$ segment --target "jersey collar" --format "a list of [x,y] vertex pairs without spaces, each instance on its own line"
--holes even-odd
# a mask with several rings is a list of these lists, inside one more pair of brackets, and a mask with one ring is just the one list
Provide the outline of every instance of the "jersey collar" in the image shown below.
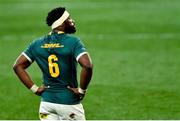
[[[56,32],[59,34],[63,34],[65,32],[61,31]],[[50,35],[55,32],[52,31],[51,32],[50,31],[48,35]]]
[[63,34],[65,32],[61,31],[58,31],[58,34]]

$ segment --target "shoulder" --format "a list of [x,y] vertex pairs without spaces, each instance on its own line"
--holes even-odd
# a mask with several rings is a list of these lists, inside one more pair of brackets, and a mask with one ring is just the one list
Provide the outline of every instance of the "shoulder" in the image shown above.
[[66,38],[69,40],[76,42],[81,41],[80,38],[72,35],[66,34]]
[[68,46],[73,48],[80,45],[80,44],[83,45],[83,44],[80,38],[78,37],[67,34],[66,33],[64,40],[65,38],[65,43],[69,45]]
[[38,45],[42,43],[47,37],[48,36],[44,36],[37,38],[33,40],[32,41],[30,44],[32,46]]

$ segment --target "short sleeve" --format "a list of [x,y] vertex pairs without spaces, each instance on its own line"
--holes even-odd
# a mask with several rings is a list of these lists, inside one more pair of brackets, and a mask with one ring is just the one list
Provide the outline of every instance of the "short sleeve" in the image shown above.
[[75,43],[75,44],[73,53],[75,58],[76,58],[77,62],[81,56],[88,53],[87,52],[87,51],[83,43],[79,40]]
[[33,51],[34,42],[33,42],[25,49],[26,50],[22,52],[22,56],[23,55],[32,63],[33,62],[35,57],[34,58]]

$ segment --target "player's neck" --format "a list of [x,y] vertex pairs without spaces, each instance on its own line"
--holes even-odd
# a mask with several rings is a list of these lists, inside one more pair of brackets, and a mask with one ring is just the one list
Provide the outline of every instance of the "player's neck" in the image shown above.
[[60,26],[56,28],[52,31],[59,33],[57,32],[61,32],[60,31],[64,33],[64,29],[65,30],[64,26]]
[[61,33],[65,33],[64,32],[63,30],[55,29],[54,28],[53,32]]

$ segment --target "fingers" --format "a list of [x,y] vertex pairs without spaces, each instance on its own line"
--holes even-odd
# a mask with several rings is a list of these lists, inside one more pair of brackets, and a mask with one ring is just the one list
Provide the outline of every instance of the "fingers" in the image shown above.
[[74,92],[75,92],[77,88],[73,88],[69,86],[67,86],[67,88]]
[[69,86],[67,86],[68,89],[72,91],[76,94],[79,94],[78,89],[79,88],[73,88]]
[[47,86],[43,86],[39,87],[36,93],[36,95],[40,96],[47,88],[50,88]]
[[85,95],[80,93],[79,94],[78,88],[73,88],[69,86],[67,86],[68,89],[72,91],[77,95],[79,96],[80,100],[82,100],[83,99]]
[[69,86],[67,86],[68,89],[72,91],[74,90]]
[[51,87],[49,86],[43,86],[45,85],[41,86],[42,88],[47,89]]

